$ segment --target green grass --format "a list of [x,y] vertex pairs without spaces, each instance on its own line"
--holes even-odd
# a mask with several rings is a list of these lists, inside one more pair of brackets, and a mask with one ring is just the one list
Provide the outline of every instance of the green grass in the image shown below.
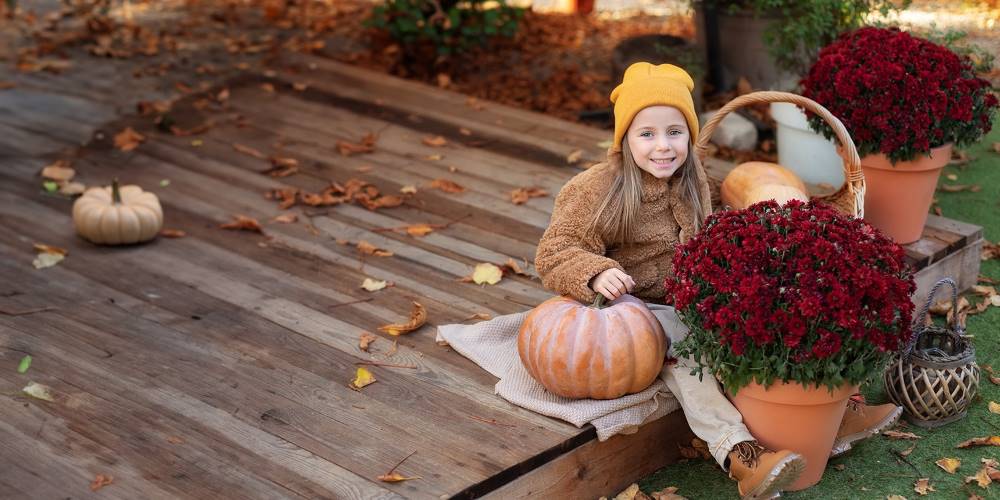
[[[992,499],[1000,499],[1000,484],[993,484],[984,489],[974,483],[964,484],[964,478],[975,474],[981,467],[980,459],[985,457],[1000,458],[1000,447],[984,447],[956,449],[955,445],[970,438],[1000,434],[1000,416],[987,411],[990,400],[1000,402],[1000,386],[992,385],[984,375],[978,396],[963,420],[930,430],[909,426],[905,429],[923,437],[916,441],[891,440],[883,436],[876,436],[858,444],[848,453],[831,461],[820,483],[804,491],[784,493],[782,497],[793,499],[883,499],[894,494],[913,499],[920,496],[912,489],[917,478],[928,477],[934,489],[926,498],[968,498],[973,494]],[[983,226],[986,239],[992,242],[1000,241],[1000,154],[992,152],[992,144],[1000,141],[1000,119],[990,135],[966,151],[974,160],[962,168],[949,166],[944,170],[941,183],[976,184],[982,187],[980,192],[937,193],[938,203],[946,217]],[[736,485],[713,461],[696,460],[673,464],[646,477],[638,484],[647,493],[671,486],[679,487],[677,494],[693,499],[737,497]],[[992,365],[1000,371],[1000,308],[992,307],[985,312],[968,318],[967,333],[974,335],[979,365]],[[934,463],[943,457],[958,457],[963,464],[955,474],[948,474]],[[869,402],[887,401],[880,379],[865,389]],[[1000,260],[982,262],[980,274],[1000,280]],[[892,450],[905,450],[915,443],[916,447],[907,458],[912,465],[900,461]],[[946,180],[946,174],[957,174],[957,181]]]

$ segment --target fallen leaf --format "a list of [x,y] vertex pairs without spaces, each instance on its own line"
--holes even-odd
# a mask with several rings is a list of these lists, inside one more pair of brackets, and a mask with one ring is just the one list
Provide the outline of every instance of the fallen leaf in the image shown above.
[[59,160],[54,163],[43,168],[41,172],[42,177],[48,179],[61,183],[67,182],[75,176],[75,170],[70,167],[70,163],[65,160]]
[[280,215],[276,216],[271,220],[274,222],[286,224],[294,223],[298,221],[298,214],[287,213]]
[[235,215],[234,220],[228,223],[221,224],[219,227],[224,229],[237,230],[242,230],[260,233],[262,234],[263,232],[261,225],[256,219],[242,215]]
[[443,136],[437,135],[439,136],[425,136],[422,140],[423,144],[433,147],[442,147],[448,144],[447,140]]
[[228,88],[224,88],[218,93],[217,93],[215,97],[217,101],[221,103],[222,102],[228,100],[229,96],[230,96],[230,92]]
[[712,455],[708,447],[706,442],[697,438],[692,438],[690,446],[681,446],[678,442],[678,447],[681,455],[685,458],[692,459],[711,459]]
[[443,155],[439,154],[433,154],[425,157],[426,160],[433,161],[439,161],[443,159]]
[[179,137],[185,137],[202,134],[208,131],[213,125],[211,122],[206,122],[189,129],[184,129],[177,126],[170,126],[169,129],[172,135]]
[[947,472],[951,474],[955,473],[961,464],[960,459],[956,458],[942,458],[935,462],[938,466]]
[[846,469],[846,465],[842,464],[837,464],[833,465],[833,468],[839,471],[842,471]]
[[460,128],[459,129],[459,133],[462,135],[466,136],[470,136],[472,135],[472,131],[466,128],[462,127]]
[[47,192],[52,193],[58,191],[60,187],[59,184],[53,181],[49,181],[45,180],[47,181],[43,181],[43,187]]
[[894,431],[892,430],[882,431],[882,435],[894,439],[921,439],[921,437],[915,434],[908,432]]
[[288,157],[281,157],[273,156],[268,159],[272,163],[272,167],[262,172],[272,177],[279,178],[290,176],[298,172],[299,168],[299,163],[297,159]]
[[675,493],[678,491],[678,487],[671,486],[659,491],[651,492],[648,497],[652,500],[687,500],[687,498]]
[[1000,385],[1000,376],[994,375],[992,367],[989,365],[985,365],[981,368],[988,374],[989,381],[995,385]]
[[399,324],[391,324],[380,326],[378,329],[383,332],[393,335],[399,335],[409,333],[418,329],[425,324],[427,317],[426,309],[419,302],[413,302],[413,309],[410,314],[410,318],[407,323]]
[[946,177],[948,180],[955,181],[958,179],[957,175],[952,173],[953,174],[947,174]]
[[988,407],[989,411],[992,413],[996,414],[1000,414],[1000,404],[996,403],[997,402],[990,401]]
[[273,84],[265,82],[260,85],[260,88],[266,92],[271,93],[275,93],[275,88]]
[[638,484],[634,483],[628,487],[624,490],[616,495],[612,500],[636,500],[636,496],[641,493]]
[[485,109],[485,106],[480,103],[475,97],[468,97],[465,102],[465,105],[477,111],[481,111]]
[[416,186],[411,185],[407,185],[400,188],[400,192],[403,194],[416,194],[417,190]]
[[384,474],[377,477],[378,480],[385,482],[398,482],[417,479],[421,479],[421,476],[407,477],[403,476],[397,472],[393,472],[388,474]]
[[387,282],[383,280],[377,280],[370,278],[365,278],[361,286],[364,289],[369,292],[373,292],[384,289],[387,285]]
[[113,476],[101,474],[97,474],[93,480],[90,485],[90,489],[95,492],[100,489],[113,483]]
[[160,231],[160,235],[167,238],[181,238],[186,236],[185,232],[181,230],[165,228]]
[[164,101],[141,101],[137,102],[136,107],[137,112],[142,116],[146,116],[156,114],[164,114],[171,110],[172,105],[170,101],[162,100]]
[[928,478],[920,478],[915,482],[914,487],[914,491],[921,495],[926,495],[932,491],[936,491],[930,483]]
[[138,145],[146,140],[145,136],[137,132],[130,127],[128,127],[114,136],[114,143],[116,147],[123,151],[130,151],[138,147]]
[[86,187],[83,183],[77,182],[69,182],[62,185],[59,189],[59,193],[66,196],[72,196],[81,194],[86,191]]
[[308,84],[299,82],[294,82],[296,83],[292,83],[292,85],[293,89],[300,92],[304,91],[308,88]]
[[33,358],[29,355],[25,355],[19,363],[17,370],[18,374],[24,374],[30,367]]
[[439,73],[436,75],[437,83],[438,87],[443,88],[447,88],[451,83],[451,79],[449,75],[445,73]]
[[38,254],[31,264],[37,269],[42,269],[54,266],[60,262],[66,257],[62,254],[56,253],[43,252]]
[[30,382],[21,390],[27,395],[39,399],[54,402],[51,392],[51,390],[48,386],[34,382]]
[[580,149],[576,149],[568,154],[566,157],[566,163],[571,164],[577,163],[581,159],[583,151]]
[[418,224],[410,225],[405,227],[405,231],[411,236],[417,237],[421,237],[429,234],[434,231],[434,227],[428,224],[422,223],[424,224]]
[[431,188],[435,188],[448,193],[460,193],[465,191],[465,188],[452,181],[445,179],[438,178],[432,181],[430,185]]
[[900,451],[897,452],[899,456],[903,457],[907,457],[908,456],[915,450],[916,446],[916,444],[914,444],[908,448],[904,450]]
[[485,284],[493,285],[499,282],[502,278],[503,273],[499,267],[491,263],[481,263],[476,265],[472,278],[473,282],[480,285]]
[[965,448],[973,446],[1000,446],[1000,436],[990,436],[986,437],[980,437],[971,439],[963,442],[957,445],[956,448]]
[[977,192],[981,191],[981,185],[955,184],[944,184],[939,187],[940,190],[947,192],[959,192],[967,190],[971,192]]
[[488,313],[476,313],[467,318],[463,319],[463,321],[467,321],[475,319],[478,320],[490,320],[492,316]]
[[357,367],[356,376],[349,386],[352,390],[360,391],[360,389],[377,381],[370,371],[364,367]]
[[235,151],[260,159],[265,159],[266,155],[254,148],[237,143],[233,143],[232,146]]
[[363,165],[356,168],[354,170],[360,173],[366,173],[371,171],[374,167],[370,165]]
[[989,474],[989,467],[984,466],[973,476],[969,476],[965,477],[964,483],[968,483],[974,481],[982,488],[988,487],[992,482],[992,480]]
[[362,351],[369,352],[369,348],[372,343],[376,341],[379,337],[367,332],[363,332],[359,338],[359,347]]
[[511,202],[517,205],[523,204],[532,198],[548,196],[548,192],[546,190],[536,187],[530,187],[526,188],[518,188],[510,192],[510,196]]
[[363,254],[370,255],[378,257],[386,257],[394,255],[392,252],[376,247],[370,243],[364,240],[360,240],[356,245],[358,250]]
[[34,243],[33,246],[34,250],[41,253],[48,253],[59,254],[64,256],[68,254],[68,250],[63,248],[40,243]]
[[906,498],[900,495],[895,494],[889,495],[885,499],[887,500],[907,500]]
[[337,141],[336,146],[339,153],[344,156],[351,156],[357,154],[362,154],[374,152],[377,138],[374,133],[371,132],[366,135],[357,143],[353,143],[345,141]]

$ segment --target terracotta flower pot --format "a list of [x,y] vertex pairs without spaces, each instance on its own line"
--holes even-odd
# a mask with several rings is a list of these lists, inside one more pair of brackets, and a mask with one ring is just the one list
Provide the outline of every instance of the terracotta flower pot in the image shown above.
[[880,230],[899,244],[911,243],[920,239],[933,198],[940,172],[950,159],[953,145],[949,143],[931,150],[931,156],[920,156],[910,161],[898,162],[894,165],[882,154],[865,156],[860,159],[866,183],[865,204],[865,220]]
[[764,446],[774,450],[790,450],[800,454],[806,459],[806,470],[788,489],[793,491],[807,488],[819,482],[822,476],[849,398],[853,394],[857,392],[858,386],[844,386],[832,392],[825,387],[803,386],[797,383],[776,382],[766,389],[755,382],[741,389],[731,398],[734,405],[740,412],[751,434]]

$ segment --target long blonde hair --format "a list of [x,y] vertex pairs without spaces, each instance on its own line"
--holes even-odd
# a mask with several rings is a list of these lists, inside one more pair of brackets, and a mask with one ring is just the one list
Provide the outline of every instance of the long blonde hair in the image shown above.
[[[599,206],[591,223],[591,229],[601,236],[603,240],[622,247],[633,242],[636,230],[636,222],[641,203],[642,187],[642,171],[634,160],[626,136],[621,143],[622,169],[616,173],[608,191]],[[702,167],[693,149],[693,144],[689,141],[687,158],[679,170],[685,198],[692,208],[694,231],[698,231],[706,215],[703,211],[699,181],[695,170]]]

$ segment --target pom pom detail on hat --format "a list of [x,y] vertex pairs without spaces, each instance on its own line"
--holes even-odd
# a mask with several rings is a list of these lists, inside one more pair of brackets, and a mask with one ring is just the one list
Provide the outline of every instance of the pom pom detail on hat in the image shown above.
[[646,107],[659,105],[672,106],[680,110],[686,119],[692,142],[697,140],[699,125],[693,102],[692,92],[694,88],[694,81],[686,71],[677,66],[669,64],[654,65],[647,62],[637,62],[628,67],[624,74],[622,83],[615,87],[610,96],[610,100],[614,104],[615,128],[612,149],[616,151],[621,150],[621,143],[629,126],[637,113]]

